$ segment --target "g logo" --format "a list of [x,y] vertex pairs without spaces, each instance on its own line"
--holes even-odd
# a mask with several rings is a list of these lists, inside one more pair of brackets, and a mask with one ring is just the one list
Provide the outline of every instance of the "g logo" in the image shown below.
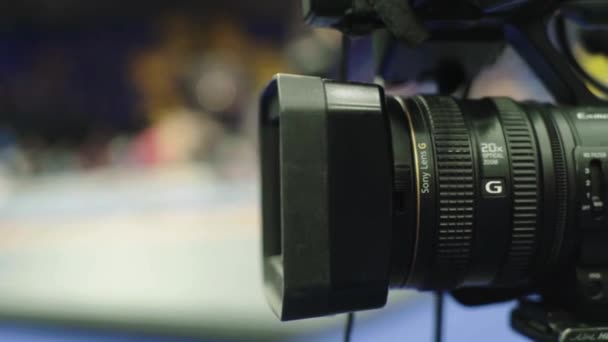
[[495,179],[493,180],[484,180],[483,184],[483,189],[484,195],[491,197],[492,196],[500,196],[504,195],[505,191],[505,187],[504,180],[500,179]]
[[501,194],[503,191],[503,186],[501,181],[490,181],[486,183],[485,189],[488,193],[493,194]]

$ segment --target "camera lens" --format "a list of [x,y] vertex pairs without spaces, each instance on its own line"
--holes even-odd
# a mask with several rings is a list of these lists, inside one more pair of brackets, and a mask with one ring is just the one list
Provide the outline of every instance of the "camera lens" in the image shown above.
[[534,291],[571,270],[576,258],[594,262],[608,253],[596,249],[577,257],[585,238],[584,229],[599,229],[607,224],[604,202],[607,188],[602,165],[608,162],[608,142],[602,137],[608,129],[608,111],[601,108],[569,108],[529,103],[517,103],[509,99],[458,100],[449,97],[419,96],[408,99],[387,95],[376,85],[338,83],[310,77],[279,75],[267,89],[262,101],[261,137],[264,251],[266,288],[273,308],[282,319],[294,319],[384,306],[388,288],[413,288],[421,290],[448,290],[472,288]]
[[[543,217],[544,183],[540,170],[547,167],[552,170],[549,181],[563,183],[558,177],[565,177],[565,171],[555,172],[555,160],[563,152],[559,145],[556,150],[540,148],[535,128],[525,108],[507,99],[491,99],[479,101],[459,101],[446,97],[417,97],[406,100],[395,97],[387,100],[395,103],[391,116],[406,116],[407,125],[392,125],[393,130],[409,130],[410,144],[414,152],[410,164],[395,164],[396,168],[409,168],[413,170],[410,182],[415,185],[409,193],[411,206],[404,211],[414,212],[414,220],[403,226],[407,227],[405,235],[415,242],[401,281],[395,285],[431,290],[450,289],[465,286],[514,286],[527,282],[534,272],[536,258],[542,254],[540,240],[544,221],[553,219]],[[558,187],[550,186],[549,192],[563,201],[566,195],[557,196]],[[548,137],[547,127],[541,115],[539,128]],[[547,165],[542,165],[541,150],[548,152]],[[408,141],[392,142],[402,144]]]

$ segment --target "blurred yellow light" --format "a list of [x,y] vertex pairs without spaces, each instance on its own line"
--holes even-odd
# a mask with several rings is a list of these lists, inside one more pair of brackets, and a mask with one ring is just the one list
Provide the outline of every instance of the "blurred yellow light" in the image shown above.
[[[576,59],[580,65],[583,70],[591,77],[600,83],[604,85],[608,86],[608,56],[601,54],[594,54],[590,53],[583,48],[579,43],[573,50]],[[597,89],[593,89],[591,90],[600,91]]]

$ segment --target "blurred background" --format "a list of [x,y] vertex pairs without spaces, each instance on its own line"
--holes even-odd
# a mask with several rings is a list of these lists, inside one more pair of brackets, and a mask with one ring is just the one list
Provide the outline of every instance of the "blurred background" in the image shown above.
[[[0,341],[340,341],[344,316],[280,324],[266,305],[261,280],[256,141],[257,102],[260,91],[276,72],[334,75],[341,36],[329,30],[311,30],[302,24],[299,0],[238,1],[133,1],[23,0],[0,3]],[[420,341],[431,340],[431,298],[403,291],[392,295],[388,309],[363,314],[357,322],[353,341],[405,340]],[[475,310],[463,309],[448,301],[446,335],[448,341],[482,340],[492,333],[492,340],[522,340],[507,329],[509,304]],[[485,73],[487,80],[520,73],[527,83],[533,83],[518,56],[506,53],[507,71]],[[366,79],[370,61],[362,54],[354,54],[354,78]],[[542,97],[550,99],[537,83],[532,84]],[[504,86],[496,91],[504,96]]]

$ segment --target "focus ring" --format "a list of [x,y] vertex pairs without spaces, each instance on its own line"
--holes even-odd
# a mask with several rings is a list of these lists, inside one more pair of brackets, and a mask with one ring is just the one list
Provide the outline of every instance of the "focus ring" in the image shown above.
[[498,283],[510,283],[517,279],[524,279],[529,272],[535,250],[535,244],[539,222],[538,218],[540,198],[538,172],[539,172],[536,143],[533,134],[531,125],[524,112],[511,100],[503,99],[497,99],[496,104],[504,128],[511,165],[513,206],[512,215],[512,226],[511,239],[505,264],[497,279]]
[[441,274],[440,282],[446,285],[456,285],[461,281],[469,262],[473,237],[475,188],[474,183],[474,167],[470,137],[462,113],[453,99],[445,97],[426,98],[428,106],[433,110],[428,110],[433,140],[438,176],[438,212],[435,265],[437,274]]

